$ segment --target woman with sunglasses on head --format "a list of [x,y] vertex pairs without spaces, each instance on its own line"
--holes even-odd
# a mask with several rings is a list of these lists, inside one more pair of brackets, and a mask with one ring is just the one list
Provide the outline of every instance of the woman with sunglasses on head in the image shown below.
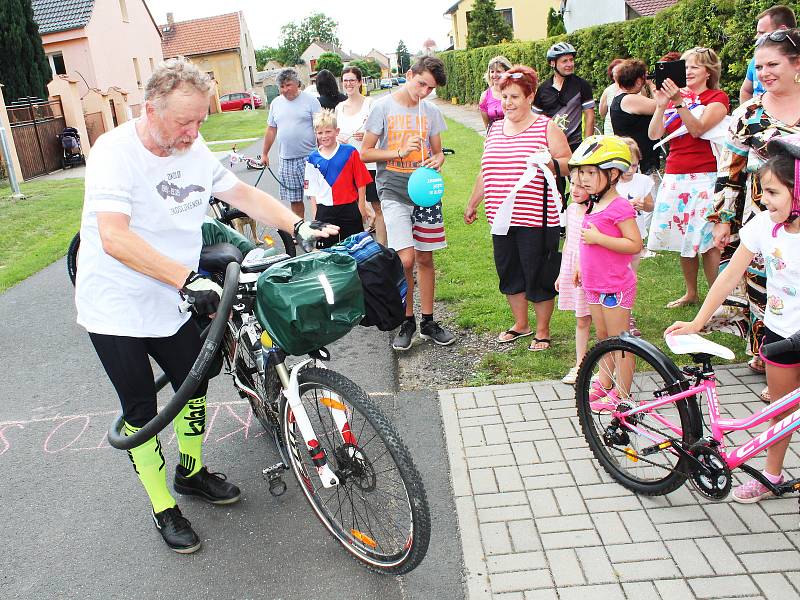
[[[767,143],[774,138],[800,132],[800,34],[797,29],[781,29],[763,36],[758,41],[754,57],[758,78],[766,89],[764,94],[753,98],[734,111],[725,146],[720,158],[718,178],[716,183],[714,212],[707,217],[713,224],[714,243],[728,255],[738,244],[738,231],[763,210],[761,182],[758,170],[767,159]],[[766,276],[763,257],[757,254],[745,275],[749,308],[750,330],[747,350],[755,357],[748,363],[752,370],[763,373],[765,368],[759,352],[764,333],[763,321],[766,304]],[[765,390],[761,398],[769,402],[769,393]]]
[[728,113],[730,107],[728,95],[718,88],[722,64],[713,49],[697,47],[684,52],[681,57],[685,62],[687,86],[681,90],[670,78],[664,81],[661,89],[655,92],[656,109],[651,118],[648,134],[651,140],[657,140],[666,134],[672,134],[684,127],[686,132],[671,139],[663,180],[657,195],[647,246],[650,251],[666,250],[680,252],[682,269],[687,290],[681,297],[667,304],[667,308],[675,308],[697,303],[699,299],[697,280],[700,260],[698,256],[703,255],[703,271],[710,286],[718,274],[720,252],[713,244],[712,227],[705,218],[713,209],[713,194],[717,171],[717,160],[710,141],[701,137],[721,123]]
[[[343,68],[342,77],[343,86],[347,99],[336,105],[335,114],[340,132],[338,138],[339,143],[353,145],[360,153],[365,130],[365,126],[372,106],[371,99],[362,95],[361,90],[363,76],[361,70],[353,65]],[[367,168],[373,180],[366,187],[366,199],[371,205],[375,214],[374,225],[375,230],[374,237],[382,245],[387,245],[387,239],[385,226],[375,182],[377,168],[375,163],[366,163]]]
[[479,107],[484,125],[487,129],[495,121],[502,119],[504,115],[503,113],[501,93],[500,87],[501,75],[509,70],[512,66],[508,59],[501,55],[494,57],[489,61],[486,74],[484,75],[484,79],[490,86],[482,93],[479,104]]
[[[550,323],[555,304],[555,284],[560,268],[558,249],[560,237],[559,215],[561,200],[552,175],[566,174],[571,153],[565,134],[551,119],[542,114],[531,112],[538,82],[537,73],[531,67],[516,65],[501,76],[500,85],[504,118],[489,126],[480,169],[464,215],[465,224],[476,222],[478,205],[484,201],[487,219],[492,226],[492,241],[500,291],[506,296],[514,319],[513,325],[496,339],[501,343],[509,343],[521,337],[534,336],[528,350],[539,352],[550,349]],[[535,330],[530,327],[528,302],[533,303],[536,316]]]

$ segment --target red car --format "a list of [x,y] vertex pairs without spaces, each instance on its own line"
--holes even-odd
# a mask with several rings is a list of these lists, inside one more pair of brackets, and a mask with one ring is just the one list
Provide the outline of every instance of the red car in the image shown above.
[[260,108],[264,102],[262,100],[258,95],[245,93],[232,93],[220,96],[220,103],[222,112],[223,111],[250,110],[254,108]]

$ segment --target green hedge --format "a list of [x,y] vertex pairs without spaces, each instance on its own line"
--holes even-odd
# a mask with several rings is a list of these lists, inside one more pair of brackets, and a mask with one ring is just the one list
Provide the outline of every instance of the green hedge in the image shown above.
[[[542,79],[550,76],[551,70],[545,60],[546,50],[556,41],[567,40],[578,49],[577,72],[592,84],[596,98],[608,84],[606,73],[608,63],[615,57],[632,57],[643,59],[649,66],[669,51],[682,51],[697,46],[712,47],[720,56],[723,67],[721,86],[729,95],[732,101],[738,101],[738,91],[753,51],[756,17],[762,10],[779,3],[769,0],[681,0],[678,4],[654,16],[578,30],[570,34],[529,42],[517,42],[466,50],[447,51],[440,55],[447,69],[448,83],[437,92],[441,98],[457,97],[459,103],[477,103],[486,86],[483,78],[489,58],[499,54],[505,55],[512,63],[529,65],[535,68]],[[788,4],[800,15],[800,2]]]

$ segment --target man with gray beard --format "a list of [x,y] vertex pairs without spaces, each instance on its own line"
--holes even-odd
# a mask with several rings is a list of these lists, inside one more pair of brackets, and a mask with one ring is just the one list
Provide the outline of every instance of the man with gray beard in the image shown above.
[[[202,346],[197,322],[177,309],[183,299],[189,298],[198,313],[214,314],[222,291],[213,281],[197,273],[202,242],[201,227],[212,194],[258,220],[291,232],[305,241],[335,233],[339,229],[328,225],[317,231],[268,194],[241,182],[217,161],[198,135],[207,114],[212,87],[209,77],[181,58],[160,64],[146,85],[143,117],[127,122],[98,138],[87,164],[81,232],[80,264],[76,281],[77,322],[85,328],[121,401],[126,435],[132,435],[156,415],[156,394],[149,357],[158,363],[176,390],[187,376]],[[196,496],[214,504],[229,504],[240,500],[240,489],[202,465],[202,442],[205,426],[207,382],[203,382],[173,422],[180,454],[173,485],[179,494]],[[129,451],[129,456],[151,502],[153,520],[167,545],[178,553],[191,553],[200,548],[200,541],[167,488],[165,462],[157,435]]]

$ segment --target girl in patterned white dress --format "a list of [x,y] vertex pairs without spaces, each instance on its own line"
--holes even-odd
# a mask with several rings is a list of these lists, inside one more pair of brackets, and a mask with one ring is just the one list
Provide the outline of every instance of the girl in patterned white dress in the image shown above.
[[556,288],[559,292],[558,301],[558,310],[565,310],[574,311],[576,318],[575,345],[576,349],[576,359],[575,366],[571,368],[561,381],[566,384],[572,385],[576,383],[578,369],[586,353],[590,335],[591,321],[590,311],[584,295],[583,288],[575,286],[573,278],[575,268],[578,263],[578,253],[580,242],[582,222],[586,212],[589,195],[583,187],[577,182],[577,169],[573,169],[571,179],[571,195],[572,201],[566,211],[566,237],[562,253],[562,258],[559,277],[556,283]]

